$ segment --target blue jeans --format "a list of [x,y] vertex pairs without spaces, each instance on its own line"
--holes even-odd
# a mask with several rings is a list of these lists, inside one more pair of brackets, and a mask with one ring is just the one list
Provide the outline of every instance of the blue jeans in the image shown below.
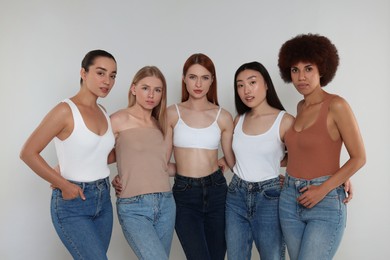
[[222,172],[219,170],[210,175],[202,178],[192,178],[179,175],[176,175],[173,190],[177,208],[175,229],[183,249],[188,260],[223,260],[226,252],[225,231],[225,207],[227,187],[226,180]]
[[52,193],[51,206],[51,214],[53,223],[58,235],[74,259],[107,259],[106,253],[107,253],[112,232],[113,220],[113,213],[110,195],[110,185],[108,177],[107,178],[88,183],[72,182],[77,185],[82,189],[86,199],[84,202],[80,197],[70,200],[64,200],[60,189],[54,189]]
[[171,192],[163,192],[159,193],[155,193],[140,195],[129,198],[117,198],[117,208],[118,218],[127,241],[139,259],[147,259],[154,260],[156,259],[167,260],[169,257],[174,230],[175,216],[175,203]]
[[346,196],[343,186],[341,186],[329,192],[323,200],[310,209],[303,206],[297,202],[297,198],[302,194],[298,191],[307,185],[320,185],[330,177],[326,176],[310,180],[300,179],[292,177],[287,174],[285,180],[280,199],[279,208],[280,219],[283,233],[285,238],[289,255],[291,260],[328,260],[333,258],[341,241],[346,224],[346,217],[347,211],[346,206],[343,202]]
[[279,182],[279,178],[276,178],[260,182],[248,182],[239,178],[237,175],[234,175],[229,185],[228,190],[226,204],[226,230],[227,252],[228,259],[237,260],[251,259],[252,245],[254,241],[262,260],[276,260],[285,259],[285,246],[279,220],[278,208],[279,206],[279,199],[281,188]]

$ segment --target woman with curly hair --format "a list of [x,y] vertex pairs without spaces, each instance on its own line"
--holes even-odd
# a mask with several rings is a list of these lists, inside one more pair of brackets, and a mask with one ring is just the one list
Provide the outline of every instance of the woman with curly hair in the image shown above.
[[[296,119],[293,126],[286,132],[285,141],[288,152],[287,172],[280,199],[279,207],[280,221],[291,260],[320,259],[332,259],[341,241],[346,222],[346,202],[348,202],[344,189],[343,184],[365,164],[366,159],[363,141],[355,118],[349,104],[341,97],[327,92],[322,89],[334,78],[339,62],[339,56],[336,48],[327,37],[314,34],[308,34],[296,36],[284,43],[280,49],[278,64],[282,79],[288,83],[292,82],[299,93],[303,95],[303,99],[298,103]],[[349,159],[340,167],[340,153],[343,142],[349,155]]]

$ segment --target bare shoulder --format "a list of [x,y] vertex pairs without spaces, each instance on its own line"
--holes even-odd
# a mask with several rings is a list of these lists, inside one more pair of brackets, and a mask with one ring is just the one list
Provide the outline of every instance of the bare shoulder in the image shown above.
[[122,109],[120,110],[119,110],[110,115],[111,121],[119,121],[127,119],[128,113],[127,115],[126,109]]
[[346,110],[346,109],[349,110],[350,108],[350,107],[347,101],[343,98],[339,96],[334,96],[331,101],[330,104],[330,110],[336,112],[342,112]]
[[48,114],[48,116],[63,119],[68,117],[72,117],[72,111],[70,107],[67,103],[63,102],[61,102],[55,106]]
[[233,118],[230,112],[223,108],[221,108],[220,118],[223,118],[221,119],[226,120],[233,121]]
[[290,114],[286,112],[283,116],[282,120],[282,124],[291,125],[292,125],[295,119],[295,117]]
[[167,110],[167,116],[168,124],[171,126],[175,124],[176,124],[176,123],[178,119],[178,115],[177,111],[176,106],[175,104],[168,106],[166,112]]
[[166,111],[168,112],[166,113],[171,113],[175,112],[176,114],[176,106],[177,105],[173,104],[169,106],[168,106]]
[[220,128],[223,129],[227,130],[228,129],[233,129],[233,118],[231,114],[226,110],[222,108],[221,107],[221,111],[219,116],[218,121],[217,121]]
[[112,127],[114,133],[116,133],[120,132],[122,128],[126,123],[128,120],[129,119],[128,114],[126,111],[126,109],[122,109],[120,110],[119,110],[110,115],[110,119]]

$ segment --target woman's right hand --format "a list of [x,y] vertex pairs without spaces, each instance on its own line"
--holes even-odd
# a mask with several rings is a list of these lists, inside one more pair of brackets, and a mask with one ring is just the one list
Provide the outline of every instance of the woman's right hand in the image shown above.
[[66,200],[71,200],[76,198],[79,197],[83,200],[86,200],[85,196],[81,188],[75,184],[69,182],[69,186],[68,184],[65,188],[61,189],[63,199]]
[[121,180],[119,175],[116,175],[111,183],[112,183],[113,188],[114,186],[116,196],[119,196],[122,191],[122,187]]

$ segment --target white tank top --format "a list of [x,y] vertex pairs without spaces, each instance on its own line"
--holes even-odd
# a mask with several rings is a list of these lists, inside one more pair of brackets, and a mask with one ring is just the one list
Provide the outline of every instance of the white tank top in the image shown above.
[[193,148],[213,150],[219,149],[218,148],[221,136],[221,131],[217,122],[219,116],[222,108],[219,108],[215,121],[209,126],[204,128],[193,128],[188,126],[181,118],[179,110],[177,105],[175,104],[179,118],[174,128],[173,140],[173,144],[175,147],[188,148]]
[[259,135],[247,135],[242,130],[243,123],[246,114],[240,117],[234,131],[232,147],[236,158],[236,163],[232,171],[240,178],[249,182],[258,182],[263,181],[277,177],[279,175],[280,163],[285,154],[285,146],[280,137],[280,123],[286,111],[281,111],[278,115],[270,129],[264,133]]
[[114,146],[115,140],[112,130],[109,117],[103,109],[99,106],[106,118],[108,123],[108,128],[105,134],[100,136],[96,134],[87,128],[77,107],[70,99],[65,99],[63,102],[67,103],[70,107],[73,115],[74,127],[70,136],[62,141],[56,137],[54,141],[60,168],[61,174],[65,179],[80,182],[89,182],[108,177],[110,173],[107,162],[108,155]]

